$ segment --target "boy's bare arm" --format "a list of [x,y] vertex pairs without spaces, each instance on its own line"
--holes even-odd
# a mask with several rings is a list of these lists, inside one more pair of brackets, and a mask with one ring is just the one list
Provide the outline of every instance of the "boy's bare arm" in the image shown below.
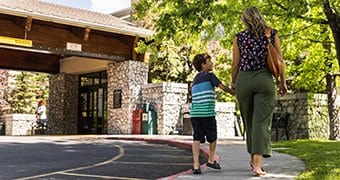
[[231,95],[235,95],[235,91],[234,91],[230,88],[221,83],[222,84],[220,84],[217,86],[226,92],[230,93]]

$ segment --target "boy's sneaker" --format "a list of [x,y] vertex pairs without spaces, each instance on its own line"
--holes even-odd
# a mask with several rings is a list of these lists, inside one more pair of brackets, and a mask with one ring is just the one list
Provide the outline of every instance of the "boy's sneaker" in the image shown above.
[[200,169],[196,169],[192,168],[193,175],[194,174],[201,174],[201,169],[199,168]]
[[219,166],[219,162],[218,164],[215,160],[213,163],[206,162],[208,163],[206,165],[211,168],[216,169],[221,169],[220,164]]

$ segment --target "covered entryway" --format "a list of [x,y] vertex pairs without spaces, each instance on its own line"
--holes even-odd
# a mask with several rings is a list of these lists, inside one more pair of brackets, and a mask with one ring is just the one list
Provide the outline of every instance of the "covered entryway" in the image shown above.
[[[130,22],[124,21],[110,15],[62,6],[36,0],[0,1],[0,69],[9,70],[13,69],[49,73],[49,95],[47,100],[48,134],[101,134],[128,133],[131,129],[131,113],[139,99],[141,86],[147,83],[148,66],[144,61],[144,54],[138,54],[135,49],[139,41],[154,33],[146,29],[139,28]],[[121,106],[117,107],[113,103],[115,99],[112,92],[121,91]]]
[[80,85],[79,86],[79,100],[78,131],[79,134],[107,134],[107,71],[93,73],[82,75],[79,78]]

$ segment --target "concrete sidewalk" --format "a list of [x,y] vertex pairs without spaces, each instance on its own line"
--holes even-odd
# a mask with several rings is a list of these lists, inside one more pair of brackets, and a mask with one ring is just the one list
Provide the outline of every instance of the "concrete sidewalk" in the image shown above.
[[[229,179],[236,180],[255,179],[259,179],[259,177],[253,177],[251,173],[251,169],[249,165],[249,156],[246,150],[246,145],[234,144],[218,144],[216,153],[220,158],[220,163],[222,170],[218,171],[208,168],[204,165],[202,169],[202,174],[198,175],[189,174],[176,177],[176,179],[197,179],[222,180]],[[304,163],[296,157],[281,153],[273,152],[272,157],[265,159],[263,163],[263,167],[268,174],[261,178],[270,179],[294,179],[301,171],[305,169]]]
[[[249,163],[249,155],[246,150],[245,142],[240,139],[231,139],[227,140],[218,140],[216,152],[216,157],[222,168],[222,170],[215,170],[207,168],[205,164],[201,165],[202,173],[194,176],[190,170],[171,176],[163,178],[161,179],[199,179],[220,180],[230,179],[234,180],[257,179],[261,177],[253,177]],[[286,154],[278,153],[274,151],[272,157],[264,160],[263,167],[268,174],[260,179],[293,179],[299,174],[299,173],[305,169],[304,163],[299,159],[293,156]],[[156,143],[166,143],[191,149],[192,137],[188,136],[168,135],[169,136],[155,135],[112,135],[107,138],[116,139],[143,140]],[[208,144],[201,145],[201,151],[206,154],[208,153]]]

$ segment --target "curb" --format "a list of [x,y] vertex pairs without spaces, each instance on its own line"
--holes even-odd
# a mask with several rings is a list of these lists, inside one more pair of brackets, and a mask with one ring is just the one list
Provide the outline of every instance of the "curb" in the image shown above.
[[[122,140],[139,141],[144,141],[159,144],[168,144],[187,149],[192,149],[192,143],[181,141],[172,140],[162,139],[147,138],[141,137],[108,137],[104,139]],[[185,175],[192,174],[192,170],[190,169],[187,170],[170,176],[165,177],[157,178],[163,180],[168,179],[170,180],[174,179],[179,176]],[[204,156],[207,159],[209,155],[209,149],[204,147],[201,144],[200,149],[200,155]],[[218,163],[220,160],[220,156],[215,153],[215,157],[214,157]],[[206,162],[199,167],[202,169],[206,169]]]

